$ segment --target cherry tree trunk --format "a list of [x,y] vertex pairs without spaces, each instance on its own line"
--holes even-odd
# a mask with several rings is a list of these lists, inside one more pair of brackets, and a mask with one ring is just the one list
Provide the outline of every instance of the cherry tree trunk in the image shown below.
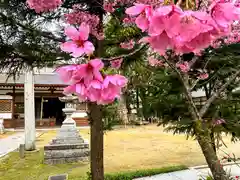
[[[104,129],[102,115],[102,106],[95,103],[89,103],[88,106],[91,129],[90,136],[91,136],[90,141],[90,145],[91,151],[90,156],[91,164],[90,162],[91,175],[91,179],[94,180],[104,180],[104,156],[103,158],[104,152],[103,146],[104,142],[104,138],[103,135]],[[99,34],[103,33],[103,17],[104,13],[103,6],[103,0],[96,0],[91,2],[90,11],[90,13],[97,15],[99,18],[99,23],[97,28]],[[95,48],[96,52],[95,56],[97,57],[101,57],[102,53],[104,52],[103,41],[97,39],[94,43]]]
[[223,168],[223,167],[220,162],[215,151],[214,150],[211,139],[210,134],[207,129],[202,132],[203,131],[198,128],[200,127],[195,127],[197,139],[202,151],[208,165],[208,166],[210,169],[214,178],[214,180],[229,180],[226,173]]
[[90,143],[91,151],[90,155],[91,165],[90,163],[91,169],[91,179],[94,180],[104,180],[104,174],[103,155],[103,131],[102,112],[102,106],[98,105],[94,103],[89,103],[88,106],[89,112],[89,116],[91,128],[91,134]]

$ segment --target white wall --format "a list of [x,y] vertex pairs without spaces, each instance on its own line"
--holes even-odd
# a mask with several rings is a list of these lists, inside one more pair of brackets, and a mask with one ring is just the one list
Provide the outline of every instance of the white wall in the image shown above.
[[199,91],[194,91],[193,90],[192,95],[194,98],[198,97],[202,97],[206,96],[205,91],[201,90],[197,90]]

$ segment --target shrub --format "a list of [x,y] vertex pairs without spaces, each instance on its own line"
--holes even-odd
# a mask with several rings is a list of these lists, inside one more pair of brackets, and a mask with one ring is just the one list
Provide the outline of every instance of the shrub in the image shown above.
[[150,176],[158,174],[171,172],[176,171],[187,169],[187,167],[183,166],[172,166],[170,167],[165,167],[156,169],[140,170],[127,172],[123,172],[110,174],[106,174],[104,179],[107,180],[131,180],[135,178],[146,177],[146,176]]

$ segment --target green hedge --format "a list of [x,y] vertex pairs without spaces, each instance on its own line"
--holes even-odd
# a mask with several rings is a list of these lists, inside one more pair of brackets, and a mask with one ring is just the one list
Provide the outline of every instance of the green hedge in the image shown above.
[[187,167],[185,166],[172,166],[170,167],[165,167],[156,169],[142,170],[133,171],[127,172],[114,173],[110,174],[106,174],[104,179],[107,180],[131,180],[135,178],[146,177],[146,176],[150,176],[163,173],[167,173],[171,172],[176,171],[187,169]]

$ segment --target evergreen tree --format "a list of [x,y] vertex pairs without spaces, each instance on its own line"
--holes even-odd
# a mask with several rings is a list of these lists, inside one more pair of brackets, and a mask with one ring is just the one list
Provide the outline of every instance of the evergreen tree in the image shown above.
[[[183,95],[184,92],[179,83],[176,77],[176,74],[166,69],[157,68],[152,72],[157,75],[151,78],[151,82],[142,86],[142,89],[147,89],[146,98],[147,105],[151,110],[148,115],[157,115],[161,120],[160,125],[168,126],[166,130],[172,131],[175,133],[185,133],[189,136],[194,136],[195,134],[190,113]],[[196,91],[201,90],[205,92],[207,100],[226,80],[231,70],[239,66],[239,44],[232,44],[234,45],[224,46],[218,50],[210,49],[206,50],[202,57],[202,61],[195,65],[199,71],[206,69],[206,70],[210,77],[205,80],[199,80],[193,88]],[[211,134],[214,147],[218,146],[215,141],[219,142],[221,132],[225,132],[232,135],[232,140],[237,140],[240,136],[240,129],[239,121],[240,115],[238,98],[239,100],[239,95],[234,93],[234,89],[239,88],[239,80],[231,84],[214,103],[212,103],[208,111],[204,117],[212,127]],[[222,119],[226,122],[225,123],[217,124],[217,120]],[[201,104],[197,107],[201,109]],[[205,62],[208,62],[207,66]]]
[[[63,41],[62,36],[63,38],[62,32],[58,30],[61,29],[60,23],[61,12],[50,13],[42,15],[37,14],[26,6],[26,1],[24,0],[19,1],[13,0],[3,1],[0,4],[0,32],[1,30],[0,39],[0,70],[8,70],[10,75],[13,75],[28,67],[36,67],[51,66],[58,61],[67,60],[71,57],[59,50],[59,42]],[[53,25],[56,30],[54,31],[50,29]]]

